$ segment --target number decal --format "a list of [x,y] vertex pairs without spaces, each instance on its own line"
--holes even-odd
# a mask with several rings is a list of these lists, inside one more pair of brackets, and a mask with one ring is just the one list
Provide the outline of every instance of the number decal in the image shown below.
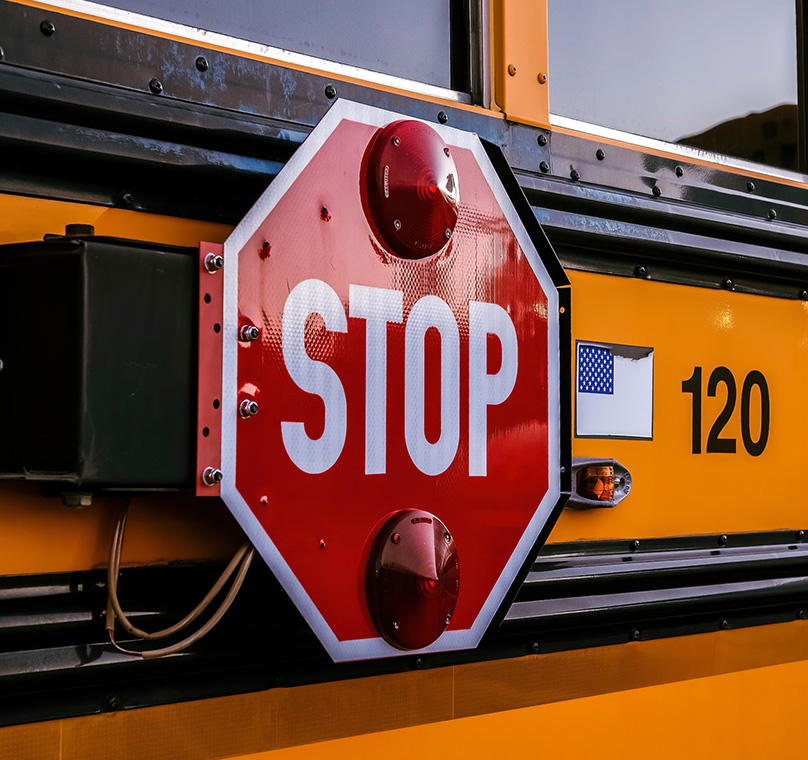
[[737,394],[735,381],[731,372],[728,368],[721,366],[713,370],[708,381],[707,396],[715,397],[719,383],[725,383],[727,390],[726,404],[712,426],[707,441],[706,453],[736,453],[736,440],[732,438],[721,438],[720,434],[729,420],[734,410]]
[[[768,441],[770,425],[770,397],[767,381],[761,372],[753,369],[746,377],[742,386],[740,402],[741,434],[744,448],[749,455],[758,456],[763,453]],[[727,367],[719,366],[711,372],[707,385],[707,395],[713,397],[717,396],[719,383],[726,387],[726,400],[722,410],[711,426],[707,441],[706,453],[737,453],[737,439],[721,436],[734,411],[737,398],[737,385],[733,374]],[[694,367],[692,375],[686,380],[682,381],[682,392],[692,394],[692,454],[702,454],[702,387],[703,367]],[[750,414],[752,391],[756,386],[760,399],[760,430],[755,441],[751,428]]]

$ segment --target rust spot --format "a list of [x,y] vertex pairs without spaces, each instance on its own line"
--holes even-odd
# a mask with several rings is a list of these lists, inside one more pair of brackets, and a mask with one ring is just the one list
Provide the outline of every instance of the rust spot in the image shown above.
[[327,208],[323,206],[320,212],[320,216],[321,220],[327,222],[331,220],[331,216]]
[[259,255],[262,260],[265,260],[269,258],[271,250],[271,246],[268,241],[264,241],[264,242],[259,250]]

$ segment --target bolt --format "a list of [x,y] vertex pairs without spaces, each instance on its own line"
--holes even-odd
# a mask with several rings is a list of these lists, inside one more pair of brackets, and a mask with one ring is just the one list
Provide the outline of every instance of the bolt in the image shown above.
[[162,93],[164,88],[162,82],[156,78],[152,78],[149,83],[149,88],[152,93],[158,95]]
[[391,536],[391,542],[394,544],[399,544],[400,542],[400,538],[401,538],[399,533],[393,533]]
[[535,653],[538,653],[540,650],[540,645],[538,641],[533,641],[530,646],[530,650]]
[[335,87],[330,84],[325,87],[324,93],[326,97],[330,100],[335,98],[337,93]]
[[797,618],[803,620],[808,619],[808,612],[804,609],[800,609],[797,613]]
[[635,628],[636,629],[632,629],[631,636],[632,639],[636,641],[640,640],[641,636],[641,634],[640,630]]
[[597,149],[596,153],[596,157],[598,161],[603,161],[605,158],[605,152],[601,149]]
[[512,77],[514,77],[517,73],[517,67],[513,64],[509,64],[507,68],[508,74]]
[[724,619],[722,619],[720,625],[721,629],[726,630],[730,629],[730,624],[728,620]]
[[540,84],[544,84],[546,83],[548,78],[546,74],[547,73],[541,72],[537,75],[537,79]]
[[[796,537],[798,541],[802,541],[805,535],[805,531],[804,530],[800,530],[796,532]],[[2,369],[2,362],[0,362],[0,369]]]
[[266,496],[261,496],[259,500],[262,507],[263,506],[267,506],[268,502],[268,497]]
[[631,550],[634,551],[638,550],[640,547],[640,541],[635,539],[631,541],[630,546]]
[[257,340],[260,334],[259,330],[256,326],[244,324],[240,327],[239,334],[239,340],[245,342],[251,342]]
[[652,193],[655,197],[659,197],[661,194],[661,190],[656,184],[652,189]]
[[393,136],[391,140],[391,142],[394,147],[398,147],[400,144],[400,140],[399,136]]
[[576,169],[572,169],[570,172],[570,176],[573,181],[576,181],[580,179],[580,174]]
[[639,278],[645,278],[647,274],[647,270],[646,266],[642,265],[636,265],[634,272],[635,276]]
[[324,539],[320,539],[319,543],[319,547],[321,548],[325,548],[326,547],[326,543]]
[[222,269],[224,262],[223,256],[219,254],[209,253],[205,255],[204,263],[205,269],[210,273],[214,273]]
[[676,176],[681,178],[683,176],[684,172],[683,168],[680,166],[678,164],[675,168],[675,172]]
[[448,240],[451,236],[452,234],[452,230],[449,228],[447,228],[444,233],[444,237]]
[[721,287],[732,292],[735,288],[735,284],[731,278],[726,278],[721,282]]
[[196,69],[200,72],[206,72],[209,68],[209,62],[205,57],[200,55],[195,60],[195,65]]
[[121,708],[121,704],[120,699],[117,694],[111,694],[107,696],[105,701],[107,709],[111,711],[117,711]]
[[129,207],[133,206],[135,202],[134,198],[132,194],[128,192],[124,192],[119,195],[119,201],[122,206]]
[[401,220],[395,219],[394,222],[394,227],[397,231],[401,229],[402,225],[400,221]]
[[772,208],[768,210],[768,218],[771,220],[775,220],[777,217],[777,213],[775,209]]
[[721,535],[719,538],[719,544],[724,545],[728,544],[728,536],[726,535]]
[[540,147],[545,147],[548,143],[548,139],[546,134],[540,133],[537,138],[537,142]]
[[211,487],[220,483],[223,478],[223,474],[220,469],[212,467],[207,467],[203,470],[202,477],[204,485]]
[[42,34],[49,37],[53,35],[56,30],[55,25],[51,21],[47,20],[43,20],[40,25],[40,30]]
[[746,187],[747,191],[751,193],[755,191],[755,186],[754,182],[748,181]]
[[258,414],[258,405],[254,400],[244,399],[239,405],[239,413],[242,418],[248,418]]
[[541,161],[539,165],[539,168],[542,173],[546,173],[549,172],[550,168],[549,163],[545,161]]
[[440,111],[437,116],[437,118],[440,124],[446,124],[448,121],[448,116],[444,111]]

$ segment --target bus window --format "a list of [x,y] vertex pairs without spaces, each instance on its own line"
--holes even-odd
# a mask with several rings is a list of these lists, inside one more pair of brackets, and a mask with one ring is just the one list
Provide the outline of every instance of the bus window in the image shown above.
[[453,90],[466,91],[468,87],[468,14],[461,11],[469,6],[462,0],[411,0],[405,3],[392,0],[353,0],[349,3],[317,0],[241,0],[234,4],[213,0],[102,0],[103,5],[318,58]]
[[590,0],[549,0],[550,113],[597,125],[792,170],[799,169],[798,67],[796,6],[794,0],[681,0],[671,3],[625,0],[594,2]]

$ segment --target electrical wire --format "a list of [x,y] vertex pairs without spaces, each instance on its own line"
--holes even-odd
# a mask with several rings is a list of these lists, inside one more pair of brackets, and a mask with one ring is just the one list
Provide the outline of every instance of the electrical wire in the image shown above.
[[[119,512],[111,544],[108,567],[107,592],[106,629],[111,642],[119,651],[148,659],[156,658],[181,651],[202,638],[219,622],[240,590],[254,555],[254,550],[248,542],[241,546],[210,590],[194,609],[179,622],[161,630],[148,632],[134,626],[122,610],[119,600],[117,587],[129,504],[127,499]],[[124,649],[115,640],[116,619],[129,634],[144,640],[155,640],[165,638],[183,631],[203,613],[220,592],[235,571],[236,575],[230,588],[220,605],[204,625],[188,637],[170,646],[155,650],[139,651]]]

